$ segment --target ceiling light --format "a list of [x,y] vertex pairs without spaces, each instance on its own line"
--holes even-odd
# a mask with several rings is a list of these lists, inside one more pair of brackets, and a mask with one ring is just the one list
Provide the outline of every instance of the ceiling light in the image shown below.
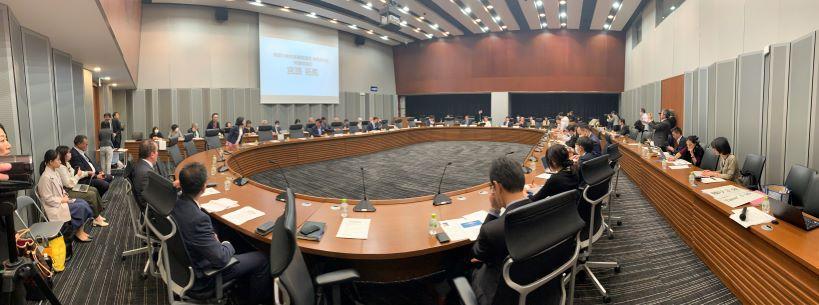
[[337,19],[332,19],[328,22],[334,23],[337,23]]
[[507,26],[505,25],[501,26],[501,28],[505,30],[506,28],[507,30]]
[[464,12],[468,14],[469,13],[471,13],[471,8],[467,7],[466,6],[463,10]]
[[604,26],[604,29],[608,30],[609,28],[610,30],[610,24],[606,23]]
[[612,6],[613,8],[618,9],[620,6],[620,2],[613,2]]
[[672,11],[676,9],[676,6],[672,6],[671,5],[670,10],[672,10]]
[[427,39],[428,38],[432,38],[433,36],[433,34],[426,34]]
[[613,19],[614,17],[614,15],[608,15],[608,19]]
[[535,5],[538,7],[542,6],[543,2],[541,0],[537,0],[536,2],[535,0]]
[[544,28],[548,27],[547,26],[547,23],[543,22],[545,23],[541,23],[541,27]]
[[545,17],[546,16],[545,13],[540,13],[539,16],[541,17]]
[[430,26],[434,29],[438,29],[438,24],[433,24]]
[[101,72],[101,68],[99,67],[94,67],[93,70],[95,72]]
[[410,10],[408,6],[404,6],[402,10],[404,13],[408,13],[409,11]]
[[487,5],[486,8],[488,9],[492,9],[495,8],[491,5]]
[[100,79],[105,80],[110,80],[110,77],[106,76],[105,77],[101,77]]
[[451,35],[449,34],[451,33],[447,31],[447,32],[442,33],[447,36]]
[[290,12],[290,11],[289,7],[285,6],[285,7],[280,8],[281,11]]
[[496,22],[500,21],[500,17],[498,16],[493,16],[492,19]]
[[405,20],[401,21],[400,24],[401,26],[405,26],[407,25],[407,21]]
[[477,19],[473,20],[477,23],[483,21],[479,18]]
[[483,27],[482,30],[484,32],[486,32],[490,29],[487,27]]
[[249,4],[261,7],[264,6],[264,3],[261,2],[261,0],[254,0],[256,1],[249,2]]
[[379,37],[383,40],[389,40],[389,37],[385,35],[386,36],[384,36]]
[[420,16],[419,18],[420,20],[424,20],[426,18],[424,16]]
[[561,23],[561,27],[566,27],[566,23],[564,22],[565,23]]
[[311,13],[305,15],[311,18],[317,18],[317,16],[315,12],[311,12]]
[[567,14],[565,13],[567,12],[560,12],[559,16],[562,18],[565,18]]
[[119,85],[117,83],[113,83],[109,86],[116,87]]
[[372,35],[373,34],[374,34],[373,30],[368,30],[367,33]]
[[373,9],[372,4],[373,3],[369,2],[364,5],[361,6],[366,9],[371,10]]
[[357,25],[353,24],[351,25],[348,26],[348,27],[354,30],[357,30],[358,29]]
[[420,32],[420,29],[417,28],[413,30],[416,32]]
[[559,2],[560,5],[565,5],[566,3],[566,1],[564,0],[562,0],[560,1]]

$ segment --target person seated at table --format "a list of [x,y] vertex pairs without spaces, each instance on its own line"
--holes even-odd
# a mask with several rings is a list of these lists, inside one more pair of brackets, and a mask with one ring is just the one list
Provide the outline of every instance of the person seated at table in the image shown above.
[[589,125],[585,124],[579,124],[576,130],[579,137],[588,137],[594,144],[593,148],[590,152],[596,156],[602,155],[602,145],[600,139],[593,128]]
[[368,126],[368,131],[377,130],[381,130],[382,126],[381,125],[380,119],[377,117],[372,117]]
[[501,123],[501,127],[512,127],[514,124],[510,117],[505,117],[503,122]]
[[711,143],[711,148],[719,157],[718,165],[716,171],[704,170],[702,175],[706,177],[716,177],[732,181],[737,181],[739,174],[736,158],[732,153],[730,145],[728,141],[725,137],[717,137]]
[[543,187],[535,194],[529,197],[533,202],[541,200],[547,197],[559,194],[569,190],[576,190],[580,182],[577,174],[573,169],[573,161],[569,158],[569,153],[566,147],[561,145],[551,145],[548,150],[545,159],[549,170],[552,174],[547,180]]
[[227,129],[233,128],[234,125],[230,122],[226,122],[225,124],[225,128],[229,128]]
[[505,217],[509,212],[532,202],[524,190],[525,178],[521,164],[507,157],[500,157],[491,163],[489,175],[490,185],[490,193],[489,198],[491,207],[481,227],[477,238],[472,247],[472,262],[479,265],[472,273],[471,284],[479,303],[483,305],[491,304],[497,292],[498,284],[504,280],[501,278],[504,261],[509,253],[506,245],[504,233]]
[[574,148],[575,154],[572,159],[577,164],[578,168],[582,163],[593,159],[599,156],[593,153],[593,149],[595,146],[594,142],[588,137],[579,137],[576,143]]
[[88,172],[88,176],[79,180],[79,183],[87,184],[96,188],[102,197],[107,191],[112,180],[112,176],[105,174],[98,165],[91,161],[87,154],[88,145],[88,140],[86,136],[82,135],[76,135],[73,141],[74,146],[71,150],[71,157],[70,161],[71,167],[79,170]]
[[238,263],[221,272],[223,282],[236,280],[232,296],[241,304],[272,304],[272,280],[269,274],[269,264],[267,255],[259,251],[254,251],[238,254],[231,243],[227,241],[220,241],[213,226],[211,218],[200,209],[198,199],[204,192],[208,177],[207,169],[200,163],[194,162],[183,167],[179,174],[179,183],[182,191],[176,202],[171,214],[182,237],[183,244],[189,255],[196,279],[189,292],[195,294],[206,294],[214,289],[215,278],[205,276],[203,271],[224,268],[232,258],[238,259]]
[[[43,210],[50,221],[70,222],[70,226],[75,232],[74,237],[77,241],[84,242],[89,242],[94,239],[84,230],[86,221],[94,218],[92,209],[87,201],[82,199],[70,198],[66,192],[58,173],[57,169],[62,166],[56,151],[52,149],[46,151],[41,162],[39,170],[40,176],[36,189],[37,194],[42,201]],[[64,227],[64,231],[69,228]]]
[[190,127],[187,131],[187,133],[193,134],[193,137],[196,138],[201,138],[199,130],[198,125],[197,123],[192,123],[191,128]]
[[690,162],[696,166],[700,166],[704,153],[704,149],[700,146],[699,140],[697,136],[692,135],[686,138],[685,142],[686,146],[681,151],[674,155],[669,157],[669,161],[674,161],[680,159]]
[[109,225],[106,221],[107,219],[100,214],[106,208],[107,202],[103,201],[97,189],[92,186],[88,186],[87,192],[75,191],[73,189],[80,180],[88,176],[88,172],[82,171],[76,171],[70,167],[71,156],[69,147],[61,145],[55,149],[58,155],[60,162],[60,166],[56,170],[66,191],[70,198],[77,198],[85,200],[92,207],[94,219],[92,225],[104,227]]
[[273,132],[276,134],[281,134],[283,131],[280,125],[280,121],[276,120],[275,122],[274,120]]
[[573,123],[571,123],[566,127],[565,132],[569,139],[565,140],[565,145],[571,148],[575,146],[576,143],[579,136],[577,130],[577,125]]
[[206,127],[206,129],[220,129],[219,114],[217,113],[213,113],[211,117],[212,118],[211,121],[209,121]]
[[349,129],[349,127],[350,123],[348,119],[344,119],[342,123],[342,127],[340,127],[344,130]]
[[492,127],[492,123],[488,116],[484,116],[483,119],[483,126],[486,127]]
[[244,133],[255,133],[256,131],[256,129],[252,126],[252,122],[249,120],[248,119],[245,123],[244,129]]
[[621,118],[619,119],[620,123],[619,128],[616,133],[622,136],[626,136],[630,134],[629,126],[626,123],[625,119]]
[[171,130],[169,134],[168,139],[172,139],[177,138],[175,139],[183,138],[183,135],[179,129],[179,126],[176,124],[172,124],[171,126]]
[[244,134],[244,126],[245,122],[244,117],[239,116],[241,117],[237,117],[236,122],[234,127],[231,127],[230,131],[226,139],[226,143],[225,144],[228,148],[232,149],[236,149],[241,142]]
[[434,116],[431,116],[427,117],[424,123],[428,126],[434,126],[435,122],[435,118]]
[[327,132],[322,120],[320,119],[319,119],[315,121],[315,125],[308,129],[307,131],[313,136],[320,136],[318,137],[325,135]]
[[682,134],[682,130],[678,127],[673,127],[671,130],[671,134],[668,140],[668,145],[665,150],[671,155],[675,155],[681,151],[686,147],[685,139]]
[[150,139],[155,140],[163,139],[164,137],[159,128],[160,127],[154,126],[152,129],[152,131],[149,136]]

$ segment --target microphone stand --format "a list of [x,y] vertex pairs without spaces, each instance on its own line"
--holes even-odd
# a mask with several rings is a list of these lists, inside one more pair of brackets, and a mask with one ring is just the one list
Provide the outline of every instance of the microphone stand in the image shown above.
[[360,166],[362,178],[363,200],[359,201],[356,205],[353,210],[356,212],[375,212],[376,208],[370,203],[367,197],[365,178],[364,169]]
[[442,174],[440,178],[437,193],[433,199],[433,205],[436,206],[448,204],[449,204],[453,203],[450,197],[446,195],[441,193],[442,182],[446,172],[447,167],[452,164],[452,162],[448,162],[445,166],[443,170]]
[[[269,160],[269,163],[275,165],[280,175],[284,178],[286,185],[286,189],[290,189],[289,181],[288,180],[280,165],[276,162],[272,160]],[[276,198],[275,201],[286,202],[287,200],[287,191],[278,194]]]
[[249,182],[249,179],[245,178],[241,173],[241,165],[240,167],[238,160],[236,164],[237,166],[238,171],[239,169],[239,178],[233,180],[233,183],[238,186],[243,186]]

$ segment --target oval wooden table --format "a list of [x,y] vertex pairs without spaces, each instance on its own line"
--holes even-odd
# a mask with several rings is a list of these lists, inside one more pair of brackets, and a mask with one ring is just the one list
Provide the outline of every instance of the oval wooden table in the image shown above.
[[[472,241],[462,240],[441,244],[428,233],[428,222],[432,213],[436,213],[440,220],[457,218],[476,211],[489,209],[488,182],[470,188],[446,193],[454,199],[452,205],[432,206],[432,196],[386,200],[370,200],[377,208],[377,212],[363,213],[351,211],[357,200],[350,200],[349,217],[372,219],[367,240],[335,238],[342,219],[339,211],[331,209],[341,199],[309,196],[296,193],[298,227],[307,220],[326,223],[326,230],[321,241],[297,240],[301,251],[337,265],[356,268],[364,280],[386,282],[410,279],[440,271],[452,260],[465,259],[464,253]],[[545,135],[545,130],[490,127],[428,127],[317,138],[242,144],[240,149],[227,156],[228,172],[210,176],[208,182],[213,182],[221,193],[201,198],[202,203],[222,197],[237,200],[240,207],[250,206],[266,214],[238,226],[226,221],[221,216],[239,208],[212,213],[212,217],[258,242],[270,244],[270,235],[263,237],[255,233],[255,228],[266,221],[274,220],[283,213],[283,203],[274,199],[282,190],[253,181],[244,186],[231,185],[230,190],[224,191],[224,181],[242,175],[246,177],[275,167],[267,161],[273,160],[285,167],[368,154],[418,143],[437,141],[486,141],[516,143],[533,145],[524,161],[527,166],[533,165],[529,158],[535,157],[533,173],[527,174],[527,184],[542,185],[545,180],[534,177],[543,172],[539,159],[542,154],[536,146]],[[200,162],[209,169],[216,150],[209,150],[187,157],[176,170],[191,162]],[[443,161],[434,163],[437,168]]]

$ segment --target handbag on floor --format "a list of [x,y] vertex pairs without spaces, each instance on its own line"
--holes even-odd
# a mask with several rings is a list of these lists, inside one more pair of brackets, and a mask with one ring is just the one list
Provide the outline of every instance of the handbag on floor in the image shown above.
[[66,253],[66,244],[63,236],[58,236],[48,241],[48,247],[45,248],[44,253],[49,255],[51,257],[52,261],[53,268],[55,272],[61,272],[65,269]]
[[[53,288],[53,270],[51,258],[43,253],[44,248],[36,243],[34,239],[25,236],[30,232],[29,229],[22,229],[16,233],[16,245],[19,257],[31,259],[35,267],[34,268],[45,281],[49,288]],[[30,301],[40,301],[46,299],[42,292],[41,292],[32,278],[24,280],[24,285],[26,289],[26,299]]]

